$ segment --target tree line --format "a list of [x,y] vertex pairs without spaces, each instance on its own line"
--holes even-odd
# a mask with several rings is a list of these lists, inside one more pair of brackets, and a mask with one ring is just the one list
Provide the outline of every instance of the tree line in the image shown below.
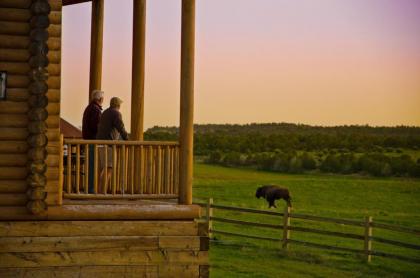
[[[291,124],[285,123],[272,123],[268,124],[227,125],[195,125],[195,138],[194,151],[196,156],[204,157],[207,163],[218,164],[230,166],[252,167],[263,170],[292,173],[301,173],[309,171],[315,171],[346,174],[361,173],[370,174],[376,176],[420,176],[420,161],[410,154],[420,150],[420,128],[404,126],[389,127],[353,126],[343,126],[327,127]],[[178,127],[154,127],[146,131],[145,136],[146,140],[178,140]]]

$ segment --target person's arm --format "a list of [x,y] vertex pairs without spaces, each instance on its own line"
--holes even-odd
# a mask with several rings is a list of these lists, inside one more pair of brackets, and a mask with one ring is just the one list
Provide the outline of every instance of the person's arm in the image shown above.
[[117,130],[120,134],[123,139],[124,140],[128,140],[128,133],[126,132],[124,124],[122,120],[122,116],[120,112],[118,112],[117,115],[114,120],[114,125]]

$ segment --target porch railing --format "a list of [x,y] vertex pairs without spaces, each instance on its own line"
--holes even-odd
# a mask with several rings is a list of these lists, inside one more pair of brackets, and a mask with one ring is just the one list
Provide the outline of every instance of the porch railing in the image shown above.
[[87,140],[65,139],[63,143],[64,150],[63,169],[63,191],[64,199],[167,199],[178,198],[179,190],[179,144],[175,142],[128,141]]

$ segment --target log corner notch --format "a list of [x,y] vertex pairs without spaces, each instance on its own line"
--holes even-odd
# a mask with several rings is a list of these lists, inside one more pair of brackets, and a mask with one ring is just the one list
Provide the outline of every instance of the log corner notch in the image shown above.
[[28,62],[30,67],[29,73],[30,83],[28,88],[30,96],[28,102],[30,109],[28,113],[28,130],[29,134],[27,140],[29,146],[28,153],[28,175],[27,179],[28,185],[27,195],[29,200],[27,204],[27,208],[32,214],[39,215],[45,214],[47,209],[46,198],[47,194],[45,190],[46,184],[46,174],[47,140],[47,126],[46,121],[48,114],[46,108],[48,104],[48,99],[46,95],[48,90],[47,80],[48,76],[47,66],[49,62],[47,57],[48,51],[47,41],[48,39],[49,15],[51,8],[48,0],[32,0],[30,25],[31,26],[29,50],[30,58]]

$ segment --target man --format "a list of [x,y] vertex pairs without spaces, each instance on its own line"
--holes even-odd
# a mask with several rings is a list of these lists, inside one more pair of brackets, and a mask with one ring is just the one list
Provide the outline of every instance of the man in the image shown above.
[[[104,92],[99,90],[93,90],[91,96],[91,101],[84,111],[82,125],[82,131],[83,139],[88,140],[92,140],[96,139],[98,127],[102,112],[102,105],[104,98]],[[94,146],[89,144],[89,168],[88,187],[89,193],[94,193],[94,176],[98,173],[94,173]]]
[[[121,137],[124,140],[128,140],[128,133],[126,132],[120,111],[119,112],[122,102],[122,100],[117,97],[113,97],[110,102],[110,107],[104,111],[102,115],[99,123],[98,130],[96,138],[99,140],[120,140]],[[107,151],[107,155],[105,155],[105,148],[101,148],[100,151],[101,175],[100,176],[101,193],[106,193],[108,180],[109,180],[112,173],[113,161],[112,152],[112,148],[108,146]],[[106,158],[106,170],[105,167],[105,156]]]

